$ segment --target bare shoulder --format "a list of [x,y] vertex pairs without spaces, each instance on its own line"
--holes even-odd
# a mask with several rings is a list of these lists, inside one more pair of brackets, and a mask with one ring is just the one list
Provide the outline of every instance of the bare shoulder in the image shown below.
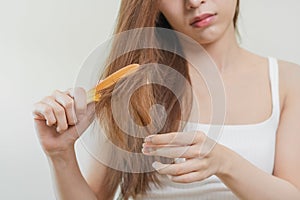
[[279,69],[280,89],[281,89],[285,100],[296,96],[300,96],[300,65],[291,62],[280,60],[278,61]]
[[291,62],[280,60],[278,62],[279,66],[279,70],[280,78],[287,87],[287,89],[290,87],[295,87],[295,86],[299,87],[300,85],[300,65]]

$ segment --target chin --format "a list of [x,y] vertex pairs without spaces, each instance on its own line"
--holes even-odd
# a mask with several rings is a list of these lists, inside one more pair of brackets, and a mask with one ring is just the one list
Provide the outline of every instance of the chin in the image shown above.
[[217,29],[211,29],[209,30],[203,30],[205,31],[195,33],[193,38],[200,44],[203,45],[207,45],[211,43],[213,43],[219,39],[222,35],[223,34],[219,33],[220,31],[215,30]]
[[201,45],[207,45],[213,43],[218,40],[218,37],[214,37],[211,35],[206,37],[202,35],[199,35],[195,38],[194,39]]
[[197,40],[197,42],[201,45],[208,45],[213,43],[217,40]]

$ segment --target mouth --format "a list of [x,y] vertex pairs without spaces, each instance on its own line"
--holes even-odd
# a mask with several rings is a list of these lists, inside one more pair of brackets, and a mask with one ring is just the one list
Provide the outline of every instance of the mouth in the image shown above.
[[200,15],[195,17],[190,23],[191,27],[192,26],[202,27],[208,25],[217,14],[218,13],[204,13]]

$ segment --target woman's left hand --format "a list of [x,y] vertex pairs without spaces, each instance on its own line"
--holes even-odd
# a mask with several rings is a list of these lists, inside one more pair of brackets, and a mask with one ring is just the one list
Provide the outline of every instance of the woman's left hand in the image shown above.
[[158,162],[154,162],[152,166],[161,174],[168,175],[170,176],[172,181],[182,183],[189,183],[203,180],[213,175],[224,175],[230,163],[230,156],[233,152],[224,146],[219,144],[208,137],[202,131],[195,131],[193,132],[174,132],[165,134],[153,135],[146,137],[143,146],[142,152],[146,155],[167,157],[170,158],[185,158],[185,162],[170,164],[165,164]]

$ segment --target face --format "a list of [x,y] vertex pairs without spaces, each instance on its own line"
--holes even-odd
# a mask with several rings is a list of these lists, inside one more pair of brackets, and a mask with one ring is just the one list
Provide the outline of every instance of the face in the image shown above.
[[159,0],[159,9],[164,15],[174,30],[181,32],[192,38],[201,44],[207,44],[211,43],[215,41],[227,32],[234,34],[234,25],[233,20],[236,8],[237,0]]

